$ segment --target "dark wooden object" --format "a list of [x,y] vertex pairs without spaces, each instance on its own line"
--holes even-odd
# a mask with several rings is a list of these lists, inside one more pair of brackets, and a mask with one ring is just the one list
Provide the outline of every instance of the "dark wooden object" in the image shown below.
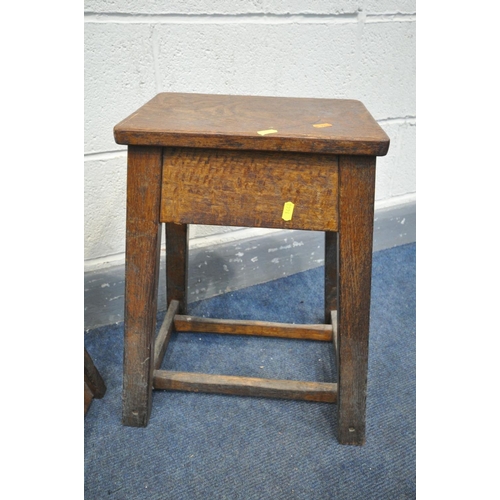
[[95,366],[91,357],[84,347],[84,415],[86,414],[94,398],[99,399],[103,397],[106,391],[106,386],[102,377]]
[[125,276],[125,308],[124,319],[125,331],[123,413],[123,422],[128,425],[139,426],[147,425],[151,410],[154,336],[156,327],[157,297],[161,232],[159,217],[161,182],[162,149],[154,147],[130,146],[128,153],[127,188],[126,251]]
[[171,334],[174,328],[174,319],[180,306],[179,301],[175,300],[171,300],[162,325],[156,339],[154,349],[154,369],[156,370],[160,368],[162,362],[170,340]]
[[[387,154],[389,139],[360,101],[351,100],[289,98],[161,93],[114,128],[116,143],[129,145],[128,166],[123,424],[145,427],[150,416],[152,388],[334,402],[338,404],[338,439],[343,444],[363,444],[365,440],[366,400],[375,170],[375,157]],[[190,223],[316,230],[325,231],[325,325],[295,325],[254,321],[211,320],[186,316],[188,227]],[[173,330],[181,331],[270,336],[330,341],[337,354],[338,384],[264,379],[166,371],[159,369]],[[167,315],[155,342],[159,247],[162,223],[166,226],[167,266]]]
[[[337,157],[332,155],[301,154],[252,151],[202,150],[191,148],[165,148],[163,164],[163,185],[160,218],[165,222],[173,222],[235,226],[320,230],[337,230],[337,205],[331,201],[337,199],[338,171]],[[295,202],[291,221],[285,221],[282,217],[284,204],[289,201]]]
[[202,318],[190,316],[177,315],[174,319],[175,325],[175,330],[179,332],[232,334],[302,339],[332,341],[332,326],[324,324],[316,325],[306,325],[268,322],[243,320],[231,320]]
[[213,393],[234,395],[301,400],[332,403],[336,402],[337,396],[337,384],[333,383],[314,382],[268,379],[248,377],[215,375],[199,373],[156,370],[154,374],[154,386],[158,389]]
[[186,306],[188,271],[188,252],[189,228],[187,224],[166,223],[166,266],[167,306],[174,300],[179,301],[179,311],[184,312]]
[[[172,93],[161,93],[116,126],[114,132],[116,142],[120,144],[139,145],[269,151],[292,151],[296,152],[382,156],[388,152],[389,139],[360,101],[352,100],[301,98],[286,98],[262,96],[238,96]],[[257,132],[275,130],[278,132],[261,135]]]

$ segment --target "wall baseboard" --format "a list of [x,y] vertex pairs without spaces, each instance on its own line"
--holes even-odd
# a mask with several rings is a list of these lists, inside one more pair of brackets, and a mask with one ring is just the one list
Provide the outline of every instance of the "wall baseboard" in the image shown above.
[[[284,230],[209,246],[193,245],[189,252],[188,293],[188,302],[193,302],[236,290],[263,283],[321,266],[324,262],[324,233],[310,231]],[[88,329],[123,321],[124,277],[124,264],[85,273],[85,306],[84,329]],[[374,224],[374,239],[373,250],[377,251],[416,241],[416,201],[376,210]],[[166,309],[165,259],[163,254],[161,261],[158,306],[159,311]]]

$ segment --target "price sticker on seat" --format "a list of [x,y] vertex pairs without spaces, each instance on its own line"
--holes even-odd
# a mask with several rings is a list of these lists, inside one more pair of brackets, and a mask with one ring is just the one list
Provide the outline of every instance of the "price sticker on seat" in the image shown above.
[[257,132],[259,135],[264,136],[270,134],[276,133],[279,132],[275,129],[268,129],[264,130],[257,131]]
[[293,212],[295,204],[290,201],[289,201],[284,204],[283,210],[282,217],[283,220],[288,221],[292,220],[292,219]]

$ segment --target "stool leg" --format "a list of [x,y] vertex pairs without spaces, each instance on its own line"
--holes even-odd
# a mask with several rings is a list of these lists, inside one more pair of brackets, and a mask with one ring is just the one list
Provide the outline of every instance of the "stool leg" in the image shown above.
[[339,161],[339,237],[338,300],[338,339],[339,361],[338,400],[338,439],[341,444],[362,445],[365,441],[366,404],[371,283],[374,197],[375,181],[375,157],[359,156],[340,156]]
[[331,320],[331,311],[337,310],[337,262],[337,232],[325,231],[325,291],[325,323],[329,324]]
[[167,308],[172,299],[179,301],[179,312],[184,314],[187,310],[187,282],[189,227],[187,224],[182,224],[166,223],[166,275],[167,297]]
[[146,426],[151,412],[153,364],[153,351],[156,323],[159,264],[161,237],[161,225],[159,221],[162,156],[161,148],[155,147],[129,146],[128,155],[126,245],[125,284],[125,318],[123,393],[123,410],[122,421],[124,425],[135,426]]

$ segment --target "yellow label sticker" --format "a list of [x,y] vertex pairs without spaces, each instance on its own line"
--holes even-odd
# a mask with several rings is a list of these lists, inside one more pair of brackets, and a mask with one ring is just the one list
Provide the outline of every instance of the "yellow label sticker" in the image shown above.
[[257,131],[258,134],[262,136],[269,135],[267,134],[277,133],[278,131],[274,129],[269,129],[265,130]]
[[288,221],[292,220],[292,218],[294,207],[294,203],[293,203],[289,201],[285,202],[282,215],[282,219],[286,221]]
[[322,123],[320,124],[313,124],[313,127],[318,128],[332,127],[332,124],[328,123]]

